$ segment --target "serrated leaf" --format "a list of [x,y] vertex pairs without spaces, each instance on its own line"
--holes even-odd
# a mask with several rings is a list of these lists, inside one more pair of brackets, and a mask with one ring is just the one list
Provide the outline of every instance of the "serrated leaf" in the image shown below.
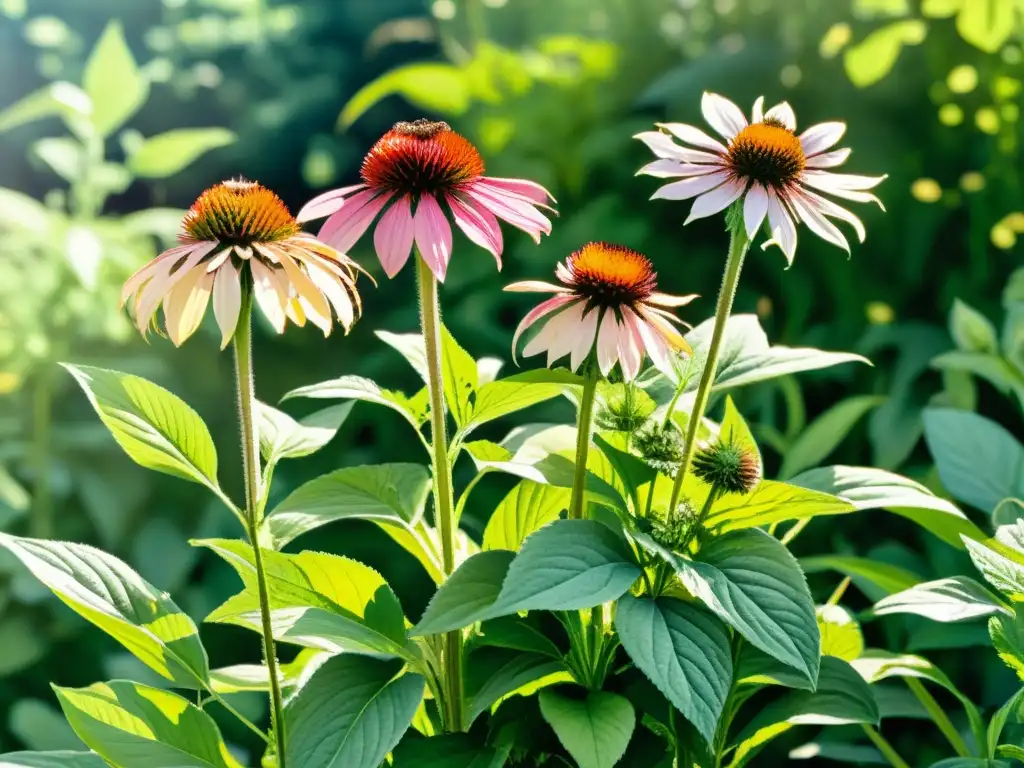
[[149,94],[149,83],[138,67],[125,39],[123,27],[119,21],[114,20],[109,22],[86,62],[83,74],[83,88],[93,103],[92,123],[100,137],[109,136],[128,121],[145,102]]
[[737,685],[757,686],[772,685],[814,691],[815,685],[802,674],[748,643],[741,643],[739,657],[735,670],[735,680]]
[[481,624],[478,635],[473,638],[476,645],[506,648],[545,655],[555,659],[560,659],[562,654],[558,647],[546,636],[530,617],[508,616],[485,621]]
[[477,393],[472,414],[459,432],[458,437],[462,439],[479,426],[577,389],[582,385],[582,378],[567,371],[546,369],[539,371],[527,371],[482,385]]
[[446,403],[458,427],[466,424],[472,414],[479,384],[479,377],[476,362],[471,355],[461,347],[446,327],[442,325],[442,343],[441,356],[442,378]]
[[821,463],[845,439],[859,421],[873,409],[885,402],[886,397],[874,396],[855,396],[840,401],[816,419],[803,431],[786,452],[778,476],[783,479],[790,478],[802,471]]
[[700,733],[709,744],[713,741],[717,725],[732,681],[733,669],[729,637],[723,624],[710,613],[673,598],[647,599],[626,594],[617,603],[615,626],[624,649],[633,662]]
[[1017,610],[1014,618],[1004,615],[995,615],[989,619],[988,628],[991,643],[1002,661],[1024,682],[1024,610]]
[[417,432],[428,417],[428,406],[425,401],[420,405],[402,393],[382,388],[370,379],[357,376],[343,376],[338,378],[298,388],[287,393],[282,400],[298,397],[322,399],[360,400],[384,406],[400,414]]
[[856,511],[856,507],[849,501],[834,495],[791,484],[763,479],[749,495],[727,494],[714,502],[706,521],[706,526],[722,533],[758,527],[778,522],[849,513]]
[[813,573],[831,569],[857,580],[864,580],[877,588],[886,594],[890,594],[911,588],[923,580],[919,575],[900,567],[866,558],[836,555],[822,555],[802,558],[798,561],[805,573]]
[[16,537],[0,533],[0,545],[16,556],[34,576],[75,612],[117,640],[149,667],[181,687],[193,688],[201,687],[209,678],[208,660],[195,624],[168,596],[144,580],[125,563],[113,556],[87,545]]
[[112,681],[78,689],[54,687],[64,713],[77,734],[92,749],[117,768],[164,765],[179,768],[242,768],[240,763],[231,756],[213,719],[187,700],[171,692],[128,681]]
[[377,768],[408,728],[423,698],[425,682],[421,676],[407,673],[399,676],[402,664],[341,655],[327,660],[286,704],[284,718],[288,739],[286,756],[289,764],[306,768]]
[[503,550],[518,551],[528,536],[559,517],[568,507],[571,495],[571,489],[539,484],[529,480],[523,480],[515,486],[498,505],[488,522],[483,535],[483,549],[488,550]]
[[0,754],[0,768],[108,768],[108,764],[98,754],[91,752],[61,751],[51,751],[49,752],[21,752]]
[[210,128],[191,128],[175,129],[146,138],[138,148],[129,156],[127,165],[130,171],[138,177],[148,179],[165,179],[180,172],[210,151],[233,144],[237,139],[237,134],[224,128],[212,127]]
[[[569,489],[573,486],[575,471],[574,462],[565,456],[551,453],[538,457],[532,448],[527,451],[518,452],[509,460],[490,461],[473,457],[479,472],[499,471],[540,484]],[[585,479],[585,492],[588,502],[601,505],[625,513],[627,510],[625,500],[616,488],[588,469]]]
[[439,634],[469,626],[488,614],[499,595],[515,553],[502,550],[480,552],[466,560],[446,581],[433,596],[418,624],[410,632],[411,636]]
[[93,407],[114,438],[134,461],[144,467],[180,477],[217,489],[217,454],[212,438],[202,419],[182,400],[166,390],[140,377],[111,370],[64,364],[83,389]]
[[539,703],[542,715],[551,727],[565,749],[576,761],[580,768],[613,768],[624,754],[632,736],[636,720],[636,716],[629,701],[618,694],[598,691],[591,692],[582,700],[574,700],[549,689],[540,692]]
[[567,682],[573,680],[561,661],[542,654],[526,653],[502,648],[482,647],[469,654],[466,665],[466,689],[468,697],[468,717],[470,725],[482,713],[504,698],[519,692],[524,694],[531,693],[540,685],[547,683]]
[[1024,603],[1024,565],[1008,558],[981,543],[965,538],[964,542],[972,561],[987,581],[998,590],[1006,595],[1015,603]]
[[918,584],[906,590],[887,596],[875,604],[871,610],[873,617],[897,614],[910,614],[923,616],[934,621],[949,622],[968,620],[1008,611],[993,593],[969,577],[957,576]]
[[354,403],[344,403],[324,409],[298,420],[279,410],[257,401],[256,410],[261,451],[268,464],[275,464],[285,458],[298,458],[308,456],[324,447],[336,434],[351,411]]

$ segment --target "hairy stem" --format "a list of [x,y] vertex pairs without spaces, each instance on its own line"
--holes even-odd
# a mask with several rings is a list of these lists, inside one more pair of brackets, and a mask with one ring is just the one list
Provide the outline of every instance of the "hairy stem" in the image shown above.
[[271,727],[275,738],[278,768],[286,768],[284,711],[275,645],[271,622],[269,594],[259,539],[260,462],[258,437],[254,419],[254,405],[255,401],[251,338],[252,295],[250,289],[244,289],[240,314],[233,340],[240,419],[248,536],[253,550],[262,625],[264,659],[268,669],[271,711]]
[[860,725],[865,733],[872,742],[882,753],[886,759],[893,768],[910,768],[909,764],[899,755],[888,741],[873,727],[865,724]]
[[965,742],[937,701],[919,680],[908,677],[904,679],[910,689],[919,700],[931,718],[953,748],[959,757],[967,757],[971,754]]
[[583,519],[585,508],[585,491],[588,453],[590,444],[594,402],[599,378],[596,371],[589,371],[584,383],[579,409],[574,477],[568,519]]
[[[452,485],[451,464],[449,460],[446,427],[446,412],[441,365],[441,321],[436,279],[423,258],[417,254],[417,272],[420,295],[421,324],[425,347],[430,401],[431,435],[431,450],[433,463],[435,524],[440,533],[442,549],[442,565],[446,577],[455,570],[455,538],[458,524],[455,514]],[[450,733],[464,730],[462,655],[463,636],[460,630],[444,634],[442,660],[445,694],[445,726]]]
[[54,373],[53,365],[48,359],[38,365],[33,395],[33,416],[31,462],[34,481],[30,522],[31,537],[45,539],[53,538],[53,505],[50,472]]
[[699,430],[707,407],[716,373],[721,345],[734,300],[745,256],[749,247],[749,242],[741,216],[730,216],[730,246],[717,302],[714,326],[707,357],[697,389],[694,405],[689,417],[680,466],[675,478],[669,509],[674,510],[678,504],[684,480],[692,459]]

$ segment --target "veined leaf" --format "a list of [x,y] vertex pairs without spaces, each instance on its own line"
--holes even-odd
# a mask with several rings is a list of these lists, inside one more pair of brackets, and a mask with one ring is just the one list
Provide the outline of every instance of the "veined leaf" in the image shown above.
[[100,137],[107,137],[127,122],[145,102],[149,94],[149,83],[138,67],[125,39],[123,27],[119,21],[114,20],[109,22],[86,62],[83,74],[83,87],[93,103],[92,122]]
[[923,580],[919,575],[900,567],[866,558],[836,555],[823,555],[800,558],[799,563],[805,573],[813,573],[831,569],[857,580],[863,579],[887,594],[891,594],[911,588]]
[[466,690],[469,698],[468,715],[470,725],[481,714],[506,697],[517,694],[528,695],[545,683],[553,684],[572,680],[561,661],[542,654],[527,653],[501,648],[484,647],[475,650],[468,656],[466,666]]
[[999,613],[1010,613],[998,598],[982,585],[967,577],[957,576],[918,584],[906,590],[888,596],[875,604],[871,610],[873,617],[895,614],[910,614],[923,616],[934,621],[951,622],[973,619]]
[[[979,542],[964,538],[964,543],[973,562],[989,584],[1008,596],[1015,603],[1024,603],[1024,556],[1016,561]],[[1017,529],[1019,526],[1003,526],[1001,530],[1010,528]],[[1012,548],[1008,554],[1015,554]]]
[[117,640],[149,667],[179,686],[190,688],[202,687],[209,679],[208,660],[195,624],[166,594],[155,588],[119,559],[87,545],[16,537],[0,533],[0,545],[16,556],[34,576],[75,612]]
[[885,397],[875,396],[854,396],[841,401],[821,415],[804,430],[786,452],[778,476],[783,479],[790,478],[802,471],[819,464],[823,460],[842,442],[858,422],[870,411],[885,401]]
[[0,768],[108,768],[109,764],[95,752],[55,751],[48,752],[23,752],[0,754]]
[[460,346],[445,326],[442,325],[442,342],[441,357],[442,379],[446,403],[458,427],[466,424],[471,415],[479,386],[479,377],[476,362],[471,355]]
[[558,647],[531,621],[531,617],[507,616],[486,621],[481,624],[478,634],[472,639],[477,646],[488,646],[505,648],[546,655],[558,660],[563,656]]
[[77,689],[54,687],[66,717],[80,738],[92,749],[117,768],[134,768],[138,766],[173,766],[177,768],[243,768],[229,752],[213,719],[187,700],[171,692],[128,681],[114,681]]
[[613,693],[598,691],[588,693],[585,699],[575,700],[548,689],[539,694],[539,704],[542,715],[554,731],[560,742],[581,768],[613,768],[624,754],[632,736],[636,721],[636,716],[632,706],[626,698]]
[[582,378],[567,371],[557,370],[542,370],[519,373],[482,385],[477,393],[472,413],[459,432],[458,439],[463,439],[479,426],[574,390],[582,385]]
[[420,402],[410,398],[400,392],[384,389],[371,380],[357,376],[343,376],[338,378],[298,388],[287,393],[281,400],[297,397],[324,399],[359,400],[384,406],[398,413],[419,433],[420,427],[426,422],[429,407],[426,401]]
[[[537,459],[532,450],[525,452],[520,452],[514,455],[511,460],[490,461],[473,458],[479,472],[498,471],[510,474],[539,484],[568,489],[572,489],[575,471],[573,461],[567,457],[552,453]],[[588,470],[585,480],[585,492],[588,501],[626,513],[626,504],[621,494],[605,480]]]
[[257,403],[258,432],[262,454],[268,464],[275,464],[283,458],[298,458],[307,456],[321,449],[334,437],[354,406],[351,402],[329,407],[298,420],[279,410],[263,403]]
[[488,550],[503,550],[518,551],[528,536],[559,517],[562,511],[568,508],[571,495],[570,489],[540,484],[529,480],[523,480],[514,487],[499,504],[486,526],[483,538],[483,549]]
[[828,515],[844,514],[856,511],[856,507],[850,502],[837,496],[795,485],[763,479],[749,495],[728,494],[717,500],[712,506],[706,525],[723,533],[762,526],[772,523]]
[[442,584],[429,603],[420,621],[411,632],[412,636],[437,634],[467,627],[480,620],[480,616],[487,616],[501,591],[508,570],[515,556],[513,552],[501,550],[493,550],[479,553],[468,559]]
[[807,677],[748,643],[742,643],[738,661],[735,668],[735,680],[737,685],[755,686],[772,685],[814,691],[815,685]]
[[841,606],[826,604],[818,607],[816,612],[821,640],[821,651],[823,656],[833,656],[846,661],[853,661],[861,655],[865,647],[863,635],[859,624],[850,612]]
[[377,768],[408,728],[423,698],[425,682],[421,676],[408,673],[399,675],[402,664],[355,657],[343,654],[327,660],[286,704],[284,718],[288,736],[287,763],[304,768]]

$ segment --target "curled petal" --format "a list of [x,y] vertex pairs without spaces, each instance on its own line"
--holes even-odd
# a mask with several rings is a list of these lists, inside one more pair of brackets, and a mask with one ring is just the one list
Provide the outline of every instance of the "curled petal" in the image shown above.
[[499,271],[502,265],[501,256],[503,249],[503,237],[496,217],[488,210],[482,206],[474,206],[464,202],[454,195],[448,195],[446,199],[451,209],[455,222],[471,242],[489,251],[496,259]]
[[556,202],[555,198],[546,188],[530,180],[490,177],[484,177],[475,183],[501,191],[510,192],[521,196],[539,204],[545,204],[549,201]]
[[603,376],[607,376],[617,360],[618,348],[618,325],[612,310],[604,310],[600,323],[597,342],[597,354],[599,368]]
[[570,353],[570,370],[576,371],[590,352],[593,347],[596,335],[599,310],[591,309],[583,315],[579,327],[574,333],[575,340]]
[[765,218],[768,210],[768,193],[764,186],[754,182],[744,199],[744,221],[748,238],[753,239]]
[[348,252],[365,232],[383,207],[393,196],[392,192],[378,194],[372,190],[364,190],[353,195],[348,201],[348,205],[328,218],[318,233],[318,239],[342,252]]
[[544,292],[542,293],[560,292],[564,290],[564,287],[542,281],[521,281],[505,286],[504,291],[509,292]]
[[772,232],[772,239],[762,245],[762,250],[771,245],[777,245],[783,252],[789,265],[793,263],[797,242],[796,227],[789,213],[783,206],[779,198],[774,191],[769,190],[768,217]]
[[648,299],[648,303],[664,306],[673,307],[679,307],[687,305],[700,296],[698,294],[680,295],[674,295],[654,291]]

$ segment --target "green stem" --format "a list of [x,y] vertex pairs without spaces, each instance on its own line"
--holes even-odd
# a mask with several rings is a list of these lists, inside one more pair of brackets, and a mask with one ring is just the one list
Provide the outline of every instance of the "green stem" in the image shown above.
[[593,409],[599,377],[596,370],[591,370],[585,379],[579,409],[574,477],[568,517],[572,519],[583,519],[585,515],[585,492],[588,454],[590,445],[593,414]]
[[54,376],[53,365],[47,360],[39,363],[37,371],[38,375],[33,392],[33,437],[31,461],[34,480],[31,517],[30,522],[31,535],[35,538],[48,539],[53,537],[53,512],[52,489],[50,483],[50,453],[51,449]]
[[940,705],[920,681],[913,678],[908,677],[904,679],[910,689],[918,699],[959,757],[967,757],[971,754],[965,742]]
[[874,728],[863,723],[861,726],[865,733],[872,742],[882,753],[889,763],[894,768],[910,768],[909,764],[899,755],[888,741]]
[[719,353],[727,322],[730,315],[749,241],[741,217],[730,216],[731,220],[739,218],[730,225],[731,237],[728,255],[716,307],[715,322],[706,360],[688,422],[681,462],[674,482],[669,509],[674,510],[678,504],[684,480],[692,459],[698,434],[710,396],[717,369]]
[[263,653],[268,670],[271,710],[271,727],[276,740],[277,764],[278,768],[286,768],[284,709],[274,640],[271,622],[269,594],[259,539],[260,460],[258,439],[253,412],[255,399],[251,339],[252,293],[248,288],[243,293],[243,300],[233,341],[235,355],[246,503],[246,519],[249,539],[253,550],[263,634]]
[[258,727],[227,702],[227,700],[211,688],[207,688],[211,698],[222,706],[245,726],[261,738],[264,742],[269,743],[269,737]]
[[[442,565],[446,577],[455,570],[455,538],[458,524],[454,511],[451,468],[448,452],[446,425],[446,413],[441,366],[441,321],[436,279],[423,258],[417,253],[417,272],[420,296],[421,324],[425,347],[430,403],[432,461],[433,465],[435,524],[440,533],[442,549]],[[464,730],[462,655],[463,636],[460,630],[444,634],[442,663],[446,696],[446,727],[449,732],[460,732]]]

